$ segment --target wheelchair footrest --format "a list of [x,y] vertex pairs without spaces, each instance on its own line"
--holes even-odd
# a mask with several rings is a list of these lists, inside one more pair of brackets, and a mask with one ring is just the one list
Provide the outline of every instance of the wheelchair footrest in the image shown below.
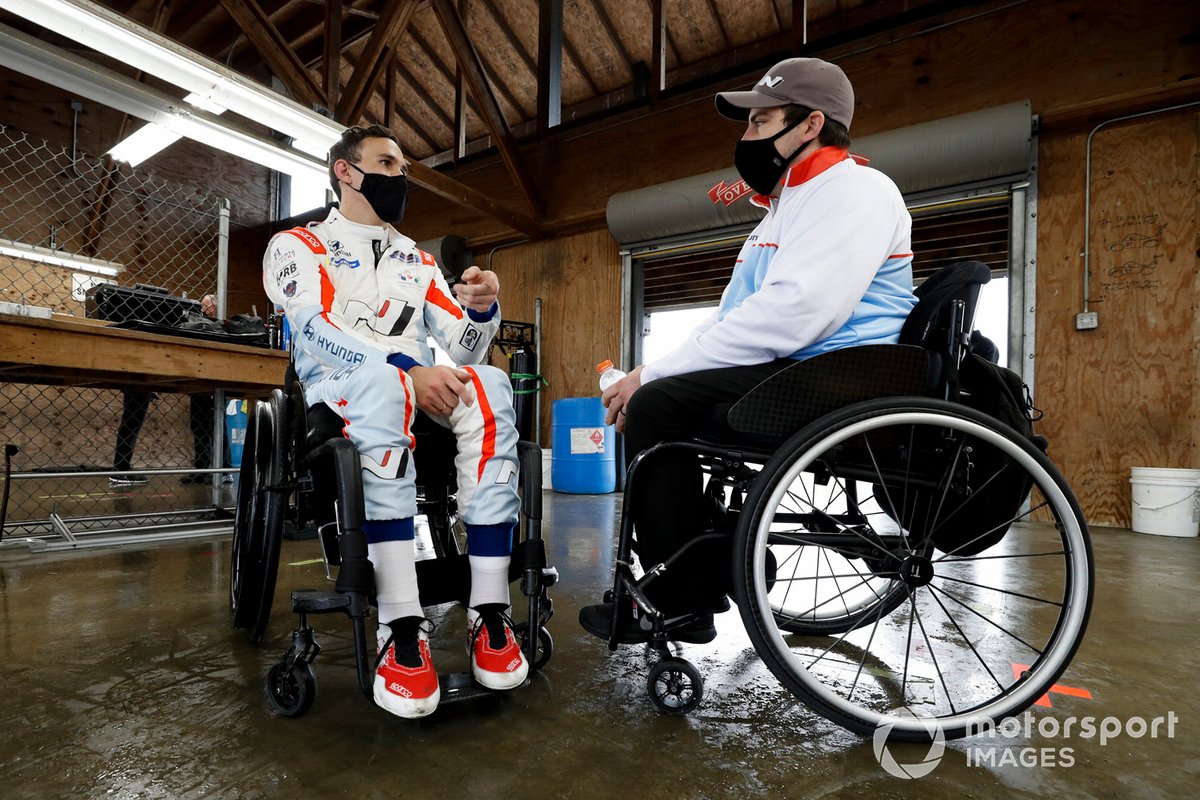
[[440,701],[438,705],[464,700],[472,699],[496,694],[496,693],[476,683],[469,672],[457,672],[451,673],[439,674]]
[[315,614],[347,610],[351,605],[353,598],[349,595],[336,592],[318,590],[298,590],[292,592],[292,609],[294,613],[315,613]]

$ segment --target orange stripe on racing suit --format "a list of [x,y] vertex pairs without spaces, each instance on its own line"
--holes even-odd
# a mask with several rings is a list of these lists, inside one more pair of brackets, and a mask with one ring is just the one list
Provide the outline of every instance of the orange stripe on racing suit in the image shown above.
[[452,301],[437,287],[436,283],[431,283],[426,295],[427,300],[450,314],[460,321],[463,317],[462,310]]
[[469,367],[462,368],[471,375],[472,381],[480,407],[480,411],[483,417],[484,426],[481,456],[478,469],[478,480],[481,481],[486,463],[494,456],[496,440],[496,421],[480,380],[475,370]]
[[321,315],[322,319],[336,329],[341,330],[329,317],[334,297],[334,287],[332,282],[329,277],[324,264],[318,265],[321,285],[321,304],[323,311]]

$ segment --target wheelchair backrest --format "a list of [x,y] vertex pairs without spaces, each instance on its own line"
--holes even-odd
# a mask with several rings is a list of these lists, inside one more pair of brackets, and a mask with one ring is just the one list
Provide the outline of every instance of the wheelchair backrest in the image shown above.
[[934,379],[945,388],[944,395],[949,399],[957,399],[958,383],[958,366],[970,346],[970,334],[981,287],[990,281],[991,271],[986,265],[977,261],[963,261],[948,265],[932,275],[913,291],[919,301],[905,321],[900,334],[899,343],[917,345],[929,350],[933,357]]

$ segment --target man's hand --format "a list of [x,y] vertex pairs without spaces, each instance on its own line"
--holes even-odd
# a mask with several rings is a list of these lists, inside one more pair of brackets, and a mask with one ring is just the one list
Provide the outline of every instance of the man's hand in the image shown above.
[[213,295],[207,294],[209,295],[204,295],[201,301],[201,310],[204,315],[212,319],[216,319],[217,315],[217,305]]
[[608,387],[601,395],[602,403],[607,409],[605,423],[609,425],[615,424],[618,432],[624,432],[626,419],[625,408],[633,395],[641,385],[642,366],[638,366],[627,375],[616,383]]
[[476,266],[471,266],[462,273],[462,283],[455,284],[454,291],[460,303],[468,308],[481,313],[487,312],[496,300],[499,289],[499,279],[492,270],[481,270]]
[[464,370],[446,366],[420,367],[414,366],[407,372],[414,382],[417,406],[427,413],[437,416],[447,416],[461,401],[468,406],[474,404],[475,396],[470,374]]

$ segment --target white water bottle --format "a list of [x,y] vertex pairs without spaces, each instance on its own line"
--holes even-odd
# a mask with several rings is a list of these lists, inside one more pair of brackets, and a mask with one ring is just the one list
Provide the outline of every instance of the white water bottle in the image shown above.
[[626,373],[615,368],[610,360],[605,360],[596,366],[596,370],[599,375],[599,387],[602,392],[615,383],[626,376]]

